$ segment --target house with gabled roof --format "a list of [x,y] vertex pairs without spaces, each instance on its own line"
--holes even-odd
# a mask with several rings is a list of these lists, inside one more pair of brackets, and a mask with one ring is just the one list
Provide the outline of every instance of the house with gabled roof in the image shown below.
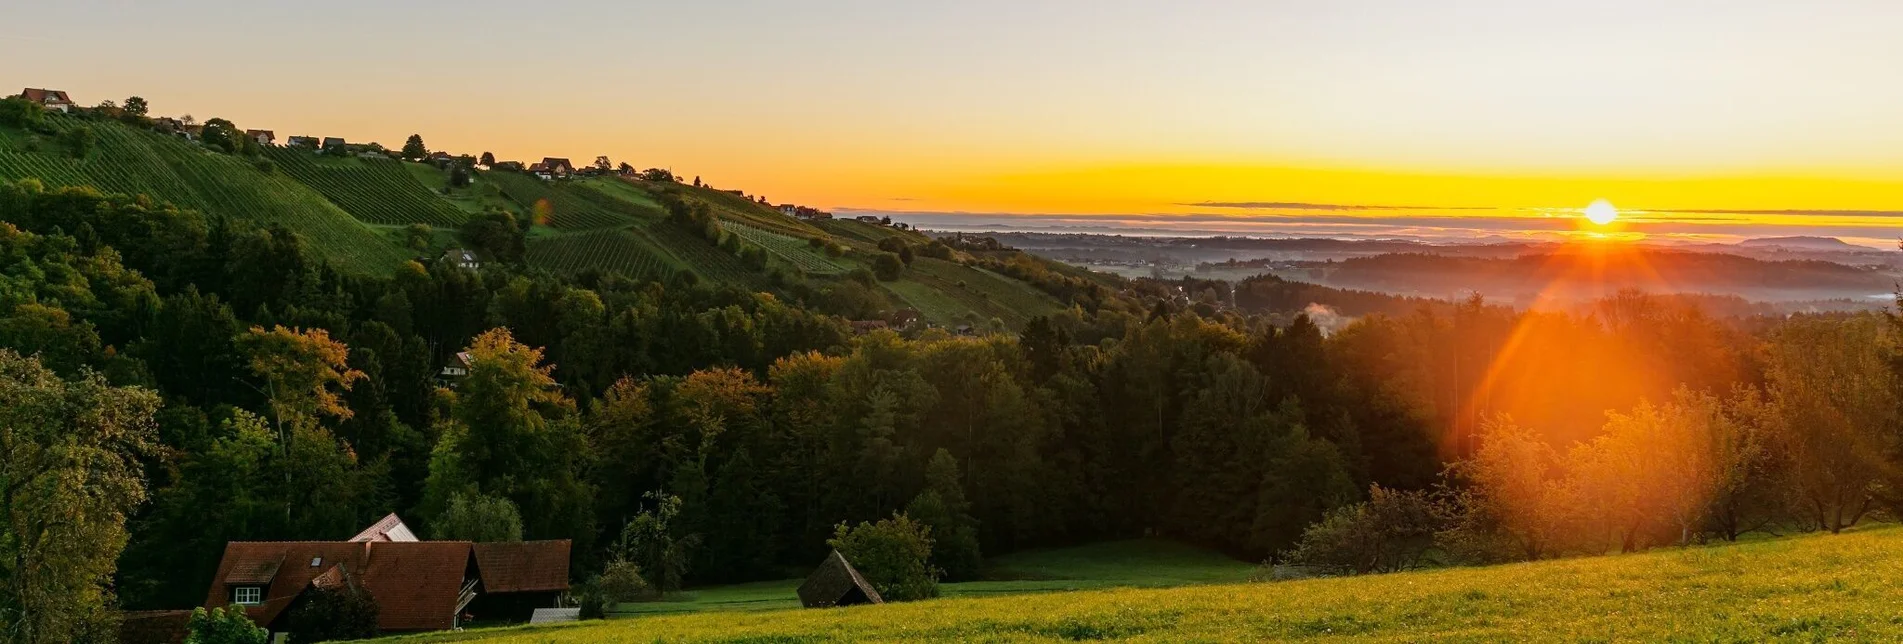
[[528,171],[543,179],[547,180],[567,177],[576,171],[571,162],[566,158],[547,157],[541,161],[530,166]]
[[246,129],[245,135],[252,138],[261,146],[270,146],[275,144],[275,134],[272,130]]
[[313,589],[347,588],[367,593],[378,606],[378,627],[383,632],[427,631],[459,628],[467,615],[487,621],[528,621],[535,608],[556,606],[559,596],[568,590],[570,541],[560,540],[507,543],[474,543],[466,541],[420,541],[393,513],[346,541],[230,542],[214,575],[204,607],[239,607],[256,623],[275,633],[288,630],[288,617]]
[[76,106],[65,91],[58,90],[31,88],[25,88],[19,96],[28,101],[40,104],[50,110],[56,110],[64,113],[68,112]]

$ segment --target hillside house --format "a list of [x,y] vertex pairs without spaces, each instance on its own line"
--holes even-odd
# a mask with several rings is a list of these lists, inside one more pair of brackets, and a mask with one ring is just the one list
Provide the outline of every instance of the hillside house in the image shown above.
[[799,209],[798,206],[790,204],[784,204],[778,207],[780,211],[783,215],[790,216],[796,216]]
[[537,607],[554,607],[559,596],[568,590],[570,542],[565,540],[506,543],[475,543],[464,541],[420,541],[393,513],[348,541],[229,542],[203,605],[208,608],[239,606],[256,623],[275,634],[287,631],[289,616],[313,588],[366,591],[379,607],[378,626],[385,633],[459,629],[467,615],[487,621],[527,621]]
[[320,145],[320,139],[316,137],[306,136],[292,136],[287,138],[287,147],[314,150],[319,149]]
[[879,225],[882,223],[880,217],[871,215],[862,215],[855,217],[857,221],[870,224]]
[[565,178],[575,173],[575,169],[567,158],[548,157],[529,167],[529,172],[545,180]]
[[451,359],[449,363],[444,366],[438,375],[438,381],[446,386],[453,387],[456,382],[468,375],[471,364],[471,356],[466,352],[457,352]]
[[453,248],[445,251],[442,259],[449,261],[460,268],[471,270],[478,270],[482,267],[479,258],[474,251],[460,248]]
[[323,137],[320,148],[325,151],[338,150],[347,149],[348,143],[342,137]]
[[244,134],[256,141],[260,146],[271,146],[275,144],[275,135],[273,131],[269,130],[247,129]]
[[76,106],[65,91],[45,89],[25,88],[19,96],[27,100],[41,105],[50,110],[56,110],[66,114]]

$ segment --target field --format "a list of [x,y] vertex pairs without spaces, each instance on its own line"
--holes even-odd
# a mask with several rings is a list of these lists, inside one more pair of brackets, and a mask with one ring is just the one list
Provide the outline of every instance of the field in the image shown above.
[[[361,272],[386,272],[410,257],[392,238],[361,222],[317,192],[280,172],[267,174],[245,159],[215,152],[177,138],[111,122],[89,122],[99,137],[97,148],[84,160],[72,159],[54,139],[0,127],[0,179],[37,178],[52,186],[89,185],[108,192],[144,194],[210,215],[283,225],[301,234],[316,251],[345,269]],[[50,117],[48,123],[57,128],[75,127],[79,122],[64,117]]]
[[528,244],[527,259],[531,265],[555,271],[571,272],[592,269],[618,272],[631,278],[663,279],[684,268],[681,262],[665,251],[641,228],[631,228],[626,230],[600,230],[554,236],[533,240]]
[[1221,584],[1162,589],[1122,588],[1000,597],[955,597],[923,602],[837,609],[710,613],[414,636],[398,641],[569,642],[789,642],[938,640],[1063,641],[1102,639],[1211,642],[1303,639],[1333,641],[1819,641],[1831,639],[1894,641],[1903,637],[1903,561],[1903,529],[1887,527],[1838,535],[1818,535],[1747,543],[1476,568],[1458,568],[1379,576],[1251,584]]
[[545,219],[535,222],[559,230],[571,231],[621,227],[658,216],[658,210],[606,195],[580,182],[566,181],[549,182],[527,174],[505,171],[491,171],[482,174],[483,179],[498,184],[503,194],[525,211],[536,212],[538,207],[546,214]]
[[1020,327],[1031,318],[1057,312],[1061,307],[1056,299],[1026,284],[995,273],[942,260],[920,257],[915,259],[900,282],[887,283],[888,289],[928,318],[942,322],[963,319],[969,314],[976,314],[981,325],[996,317],[1012,328]]
[[420,223],[448,228],[459,225],[466,219],[466,214],[419,181],[414,173],[405,168],[406,162],[388,159],[323,156],[308,151],[285,148],[270,148],[266,154],[284,173],[309,186],[352,215],[366,223],[392,225]]

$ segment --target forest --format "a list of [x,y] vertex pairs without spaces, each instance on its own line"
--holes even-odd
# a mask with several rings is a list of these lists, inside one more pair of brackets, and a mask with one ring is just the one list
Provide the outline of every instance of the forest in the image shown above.
[[[950,580],[980,575],[982,558],[1028,548],[1149,535],[1213,547],[1243,558],[1355,572],[1591,554],[1735,537],[1751,531],[1834,531],[1903,511],[1903,366],[1897,317],[1882,314],[1715,318],[1681,301],[1625,291],[1579,313],[1523,312],[1473,299],[1367,316],[1327,331],[1304,316],[1250,314],[1181,297],[1166,283],[1072,293],[1067,311],[1032,319],[1021,331],[963,336],[932,328],[857,334],[815,288],[758,290],[685,278],[638,280],[592,271],[569,277],[499,262],[473,272],[446,262],[409,262],[387,277],[340,272],[317,258],[297,234],[122,195],[24,181],[0,184],[0,479],[5,485],[0,623],[30,642],[88,639],[108,631],[115,610],[188,608],[201,602],[227,540],[336,540],[393,511],[429,539],[573,539],[578,581],[615,566],[632,536],[672,546],[640,561],[646,583],[665,588],[796,576],[821,560],[844,526],[901,517],[931,534],[931,574]],[[467,365],[466,376],[438,377],[453,360]]]

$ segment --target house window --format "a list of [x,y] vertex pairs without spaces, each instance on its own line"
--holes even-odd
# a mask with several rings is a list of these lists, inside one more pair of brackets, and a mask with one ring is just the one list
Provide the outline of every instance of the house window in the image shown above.
[[232,603],[242,605],[256,605],[261,603],[262,593],[262,588],[257,586],[240,586],[233,589],[233,594]]

